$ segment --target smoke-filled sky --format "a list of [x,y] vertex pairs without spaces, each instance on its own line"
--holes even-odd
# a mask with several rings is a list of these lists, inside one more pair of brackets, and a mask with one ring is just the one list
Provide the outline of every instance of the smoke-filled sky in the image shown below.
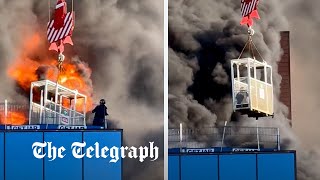
[[319,1],[313,0],[292,0],[294,1],[289,1],[285,13],[289,20],[289,28],[291,35],[291,65],[292,99],[293,123],[293,129],[301,141],[302,149],[300,153],[304,152],[303,149],[312,149],[304,153],[308,154],[302,157],[300,167],[304,166],[308,168],[309,171],[305,170],[300,173],[300,179],[306,179],[311,180],[320,179],[320,175],[318,171],[320,167],[319,163],[320,159],[320,153],[319,149],[320,145],[319,138],[319,119],[320,115],[319,111],[320,105],[318,99],[320,99],[319,91],[320,85],[320,74],[318,70],[320,53],[318,49],[320,38],[318,31],[320,27],[320,22]]
[[[319,58],[320,54],[318,48],[320,41],[320,37],[318,31],[320,27],[320,18],[319,20],[320,13],[318,9],[320,6],[319,1],[311,0],[302,1],[294,0],[289,5],[286,11],[287,16],[290,17],[289,28],[291,35],[291,64],[292,91],[293,113],[294,118],[293,127],[294,129],[304,141],[306,146],[315,146],[320,147],[320,142],[316,140],[317,135],[319,131],[319,116],[320,118],[319,109],[320,105],[318,100],[320,96],[319,91],[320,83],[318,67],[320,64]],[[300,12],[297,14],[294,12]]]
[[[237,58],[247,39],[246,28],[239,25],[240,17],[240,4],[233,1],[218,0],[214,1],[209,0],[193,1],[177,1],[169,2],[169,106],[169,118],[172,126],[176,126],[179,122],[185,122],[188,127],[201,127],[209,124],[213,125],[216,121],[222,121],[230,119],[232,112],[230,107],[231,99],[230,95],[231,85],[229,79],[230,59]],[[281,78],[277,71],[277,62],[280,60],[281,50],[279,42],[280,38],[279,31],[287,27],[287,23],[285,18],[281,13],[281,7],[277,7],[277,1],[268,1],[268,3],[260,4],[261,9],[260,16],[265,17],[269,9],[273,9],[271,14],[255,26],[256,32],[254,38],[255,43],[266,61],[273,65],[274,71],[274,87],[275,95],[279,96]],[[275,108],[280,116],[284,116],[287,110],[276,98]]]
[[[247,38],[246,27],[239,26],[240,18],[240,1],[234,0],[200,0],[196,1],[188,0],[170,0],[169,6],[169,127],[177,127],[181,121],[185,127],[198,128],[215,125],[226,120],[232,119],[242,125],[255,125],[255,121],[244,116],[232,116],[232,101],[230,96],[231,88],[229,78],[230,72],[230,59],[237,58]],[[318,151],[313,148],[319,147],[318,119],[319,97],[318,92],[319,86],[317,69],[319,53],[317,49],[320,39],[317,32],[319,25],[319,3],[314,0],[296,0],[292,1],[260,0],[259,9],[261,20],[256,21],[253,28],[257,31],[253,39],[265,60],[273,66],[274,74],[273,74],[275,98],[275,119],[263,121],[259,121],[261,126],[273,126],[280,127],[282,139],[282,147],[288,149],[297,149],[298,157],[298,178],[302,180],[314,180],[320,178],[320,173],[318,173],[320,157]],[[292,92],[293,130],[288,125],[288,121],[285,117],[288,111],[287,107],[278,100],[280,89],[281,78],[277,72],[277,64],[281,55],[279,31],[290,31],[291,39],[291,74]]]
[[[96,104],[103,97],[108,107],[109,118],[117,128],[124,129],[125,144],[138,146],[147,145],[149,141],[156,141],[155,145],[162,147],[163,131],[163,1],[141,0],[106,0],[82,1],[76,0],[74,6],[76,13],[75,29],[72,38],[75,46],[65,45],[65,56],[77,60],[91,68],[92,74],[82,74],[93,87],[93,97]],[[21,48],[26,38],[38,32],[44,37],[42,41],[46,41],[46,24],[48,20],[48,1],[26,0],[0,0],[0,57],[1,61],[0,82],[0,100],[8,99],[14,100],[26,98],[15,91],[15,82],[7,76],[6,70],[21,53]],[[161,156],[159,160],[155,163],[140,165],[133,162],[133,166],[124,166],[126,175],[131,174],[125,179],[141,179],[150,178],[150,169],[156,169],[151,179],[163,179],[163,164]],[[45,42],[36,48],[33,56],[40,57],[45,53],[57,58],[57,54],[47,53],[48,44]],[[51,7],[55,6],[56,1],[52,0]],[[152,137],[154,138],[145,138],[145,136]]]

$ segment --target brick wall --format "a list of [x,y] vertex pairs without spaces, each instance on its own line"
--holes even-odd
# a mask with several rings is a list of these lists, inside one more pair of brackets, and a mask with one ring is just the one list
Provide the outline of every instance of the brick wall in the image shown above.
[[282,76],[282,80],[280,85],[281,89],[280,97],[280,101],[286,105],[289,109],[289,113],[288,118],[290,119],[292,118],[291,103],[291,95],[290,66],[290,36],[289,31],[282,31],[281,34],[281,39],[280,41],[283,52],[283,54],[280,61],[278,65],[278,71],[281,76]]

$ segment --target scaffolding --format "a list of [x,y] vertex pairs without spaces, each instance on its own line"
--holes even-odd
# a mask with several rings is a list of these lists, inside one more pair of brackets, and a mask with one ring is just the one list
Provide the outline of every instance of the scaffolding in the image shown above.
[[[86,109],[87,97],[76,90],[72,90],[49,80],[40,80],[42,81],[31,82],[30,95],[29,124],[51,124],[74,125],[86,125],[86,119],[85,121],[86,113]],[[79,99],[82,99],[82,103],[79,103]]]

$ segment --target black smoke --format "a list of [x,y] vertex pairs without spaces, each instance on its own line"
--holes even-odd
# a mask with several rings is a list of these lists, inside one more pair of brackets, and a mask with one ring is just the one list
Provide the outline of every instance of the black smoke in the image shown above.
[[[240,16],[240,4],[233,1],[211,1],[207,0],[195,1],[177,1],[169,2],[169,113],[171,125],[183,122],[189,127],[194,125],[198,128],[206,124],[215,125],[216,121],[221,121],[230,120],[232,113],[230,106],[231,102],[230,60],[238,57],[248,38],[247,33],[247,27],[239,26]],[[256,22],[253,28],[257,31],[254,36],[254,41],[265,60],[272,65],[275,72],[273,75],[275,96],[279,96],[281,78],[277,72],[277,63],[280,59],[281,53],[280,42],[280,30],[285,27],[284,23],[285,19],[279,10],[275,1],[269,1],[260,3],[260,14],[263,20]],[[278,109],[278,114],[283,114],[286,110],[276,97],[276,109]],[[203,118],[201,123],[195,123],[205,110],[210,118]],[[272,10],[272,15],[265,16],[271,8]],[[195,105],[199,110],[191,110]],[[174,109],[187,109],[182,112]],[[174,118],[183,116],[187,119]],[[274,19],[275,15],[280,18]]]
[[[104,0],[82,1],[74,1],[74,6],[76,21],[72,38],[74,46],[65,45],[65,51],[66,61],[70,62],[78,68],[78,72],[85,78],[88,86],[92,87],[93,91],[88,92],[98,104],[100,98],[106,99],[110,122],[118,128],[124,129],[124,138],[127,146],[139,146],[149,143],[145,141],[156,141],[158,146],[162,147],[163,111],[163,7],[163,1],[135,0],[131,1],[113,0]],[[26,97],[18,92],[14,91],[16,85],[14,81],[8,77],[5,71],[21,53],[21,47],[26,38],[36,33],[40,33],[43,42],[29,58],[40,61],[44,57],[56,58],[57,54],[53,52],[48,52],[48,43],[46,43],[46,26],[48,19],[48,1],[24,0],[14,0],[8,1],[0,0],[0,19],[2,24],[0,28],[0,49],[1,65],[0,80],[1,86],[0,91],[1,97],[10,100]],[[137,177],[131,176],[125,179],[136,179],[152,172],[154,179],[163,179],[163,155],[157,161],[148,165],[153,169],[145,168],[143,172],[136,168],[138,161],[124,165],[126,174],[135,174]],[[45,78],[46,67],[41,67],[38,71],[39,78]],[[69,10],[71,10],[71,1],[67,0]],[[52,9],[55,5],[55,1],[50,1]],[[154,139],[145,139],[146,135]],[[92,71],[86,71],[88,67]]]
[[[231,0],[201,0],[197,1],[187,0],[171,0],[169,4],[169,128],[177,128],[181,122],[185,128],[203,129],[209,126],[216,126],[225,121],[235,121],[229,125],[236,126],[256,126],[256,120],[233,113],[231,105],[230,60],[238,58],[241,50],[244,46],[247,39],[247,28],[239,25],[240,19],[240,2]],[[299,54],[291,59],[296,61],[307,56],[308,63],[313,56],[303,54],[303,47],[310,47],[306,51],[315,54],[319,35],[314,31],[306,32],[305,27],[316,27],[318,21],[316,7],[317,3],[313,1],[286,1],[282,2],[271,0],[269,1],[260,1],[259,8],[260,20],[256,20],[253,28],[255,32],[253,40],[263,57],[273,68],[274,100],[275,118],[259,121],[259,126],[266,126],[279,127],[281,134],[281,148],[286,149],[296,149],[298,156],[298,179],[309,180],[319,179],[320,175],[317,171],[320,157],[317,151],[311,152],[302,147],[298,138],[294,135],[287,118],[288,108],[279,100],[281,77],[278,73],[278,65],[282,52],[280,45],[280,31],[301,29],[299,35],[291,34],[292,39],[299,40]],[[313,46],[304,41],[304,35]],[[245,139],[248,143],[255,140]],[[300,93],[301,99],[305,99]],[[300,121],[306,118],[294,120]]]

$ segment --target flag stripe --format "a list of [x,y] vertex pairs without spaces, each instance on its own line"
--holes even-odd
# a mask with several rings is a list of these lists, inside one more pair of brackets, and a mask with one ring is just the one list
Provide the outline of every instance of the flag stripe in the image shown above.
[[73,26],[70,25],[67,31],[65,36],[69,35],[69,34],[71,30],[71,27]]
[[248,14],[250,3],[245,5],[245,10],[244,14]]
[[63,30],[61,35],[60,38],[61,39],[64,37],[66,36],[64,36],[66,28],[70,23],[72,21],[71,17],[72,19],[72,17],[69,13],[67,17],[65,20],[65,24],[63,28],[62,27]]
[[48,27],[47,34],[48,35],[49,35],[50,29],[51,28],[53,24],[53,19],[50,23],[50,26],[48,22],[48,26],[47,29]]
[[70,27],[74,26],[73,25],[73,21],[72,17],[73,17],[71,14],[70,19],[65,27],[64,26],[65,31],[63,35],[65,37],[69,35],[70,33],[70,29],[69,31]]
[[253,8],[255,3],[254,0],[251,4],[250,9],[250,14],[253,10]]
[[55,39],[57,32],[55,29],[51,40],[49,40],[52,44],[53,40],[54,39]]
[[69,12],[68,12],[64,20],[64,24],[66,24],[66,23],[69,18],[71,13]]
[[253,10],[255,10],[257,6],[257,2],[259,1],[255,1],[253,8]]
[[244,6],[242,2],[241,4],[241,14],[243,14],[243,6]]
[[55,41],[56,41],[60,38],[60,34],[61,34],[63,28],[60,28],[54,40]]
[[69,31],[65,31],[67,30],[70,25],[71,27],[72,22],[72,18],[70,16],[70,19],[67,23],[63,28],[63,31],[60,38],[66,37],[68,32]]
[[51,28],[51,31],[48,37],[49,42],[51,43],[51,38],[54,32],[54,28]]
[[249,2],[244,1],[246,0],[241,0],[241,13],[243,17],[248,16],[252,11],[256,9],[257,4],[258,0],[252,0]]
[[252,5],[253,5],[253,1],[252,0],[248,6],[248,9],[247,14],[250,14]]
[[63,6],[64,6],[65,2],[61,2],[60,4],[57,4],[55,9],[57,9]]
[[248,9],[247,13],[248,15],[250,11],[251,13],[251,8],[253,4],[253,2],[252,2],[248,5]]
[[73,21],[72,12],[68,12],[64,20],[64,25],[63,27],[59,29],[56,29],[53,27],[54,21],[53,19],[50,23],[50,26],[48,22],[47,36],[48,40],[50,43],[55,42],[66,37],[66,36],[70,34],[71,28],[73,25]]

